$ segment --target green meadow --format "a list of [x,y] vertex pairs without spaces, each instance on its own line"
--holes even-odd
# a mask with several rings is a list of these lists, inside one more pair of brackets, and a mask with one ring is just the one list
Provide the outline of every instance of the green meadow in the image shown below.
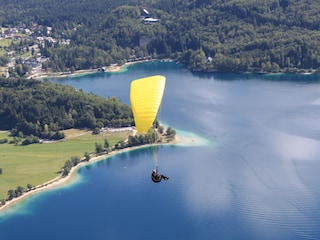
[[[0,144],[0,167],[2,170],[2,174],[0,174],[0,200],[6,198],[9,190],[14,190],[19,186],[26,188],[27,184],[30,184],[34,186],[39,185],[57,177],[65,162],[76,156],[82,159],[85,152],[92,153],[95,151],[95,143],[101,144],[103,147],[105,139],[107,139],[111,147],[121,140],[125,140],[131,133],[131,131],[115,132],[116,133],[104,132],[94,136],[90,131],[72,129],[64,131],[66,137],[63,141],[38,144],[33,144],[25,146],[17,146],[8,143]],[[0,139],[8,139],[9,142],[12,138],[8,134],[8,132],[0,132]]]
[[6,53],[5,48],[9,46],[11,46],[9,45],[13,42],[17,42],[11,39],[0,39],[0,54],[4,54]]

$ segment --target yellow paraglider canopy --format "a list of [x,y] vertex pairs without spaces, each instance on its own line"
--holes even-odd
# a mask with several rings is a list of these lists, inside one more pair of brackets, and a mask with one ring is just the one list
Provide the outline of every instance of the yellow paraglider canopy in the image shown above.
[[130,91],[130,100],[134,117],[136,128],[138,132],[147,132],[150,128],[155,120],[161,103],[165,87],[166,77],[159,75],[155,75],[157,76],[153,76],[137,79],[131,82]]

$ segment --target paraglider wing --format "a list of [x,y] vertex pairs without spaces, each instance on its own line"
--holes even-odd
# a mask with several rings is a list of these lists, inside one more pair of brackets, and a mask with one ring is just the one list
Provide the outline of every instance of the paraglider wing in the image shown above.
[[138,132],[147,132],[152,125],[157,115],[162,99],[165,87],[166,77],[159,75],[155,75],[157,76],[152,76],[144,78],[137,79],[131,82],[130,91],[130,100],[133,113],[134,117],[135,124]]

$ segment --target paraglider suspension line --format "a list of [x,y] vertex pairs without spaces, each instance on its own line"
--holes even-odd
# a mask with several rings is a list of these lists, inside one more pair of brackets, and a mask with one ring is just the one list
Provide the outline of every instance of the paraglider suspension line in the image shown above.
[[153,154],[154,160],[155,169],[158,170],[158,147],[156,143],[157,138],[157,134],[155,132],[155,136],[153,137],[155,137],[153,146],[152,147]]

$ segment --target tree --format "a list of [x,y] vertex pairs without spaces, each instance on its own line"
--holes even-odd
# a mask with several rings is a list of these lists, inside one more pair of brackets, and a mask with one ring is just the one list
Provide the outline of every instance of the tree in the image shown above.
[[129,147],[136,146],[140,145],[139,141],[139,137],[137,136],[129,136],[128,139],[128,145]]
[[80,158],[76,156],[75,156],[71,157],[72,168],[74,166],[77,166],[79,164],[80,160]]
[[84,156],[86,161],[89,161],[91,158],[90,153],[86,152],[85,151]]
[[169,127],[168,126],[166,133],[167,136],[171,138],[174,138],[176,134],[176,132],[173,128]]
[[31,135],[25,139],[22,143],[22,145],[27,145],[35,143],[39,143],[39,138],[35,136]]
[[69,161],[71,160],[67,160],[65,163],[65,164],[62,171],[62,175],[63,177],[67,176],[70,172],[72,168],[73,167],[71,162]]
[[206,58],[205,54],[203,50],[199,50],[197,51],[192,51],[190,57],[189,61],[189,65],[192,70],[205,69],[206,63]]
[[31,190],[33,187],[31,184],[27,184],[27,190]]
[[164,130],[164,127],[160,125],[158,128],[159,133],[162,134]]
[[93,134],[98,135],[96,134],[100,134],[100,128],[96,127],[96,129],[95,127],[92,133]]
[[18,186],[16,190],[15,189],[16,197],[23,195],[24,191],[24,188],[22,186]]
[[105,139],[104,142],[104,147],[107,151],[109,149],[110,145],[107,139]]
[[8,190],[8,200],[11,200],[16,197],[16,195],[15,191],[11,189],[12,190]]
[[115,149],[122,149],[126,147],[126,142],[122,140],[121,140],[115,145]]
[[103,152],[103,148],[101,144],[95,143],[95,150],[96,154],[99,154]]
[[19,76],[23,76],[25,74],[23,70],[23,68],[21,64],[17,64],[15,67],[16,71]]
[[0,174],[4,173],[3,172],[2,168],[0,168]]
[[65,134],[63,132],[59,131],[55,132],[52,136],[52,139],[55,140],[59,140],[64,138],[65,136]]

